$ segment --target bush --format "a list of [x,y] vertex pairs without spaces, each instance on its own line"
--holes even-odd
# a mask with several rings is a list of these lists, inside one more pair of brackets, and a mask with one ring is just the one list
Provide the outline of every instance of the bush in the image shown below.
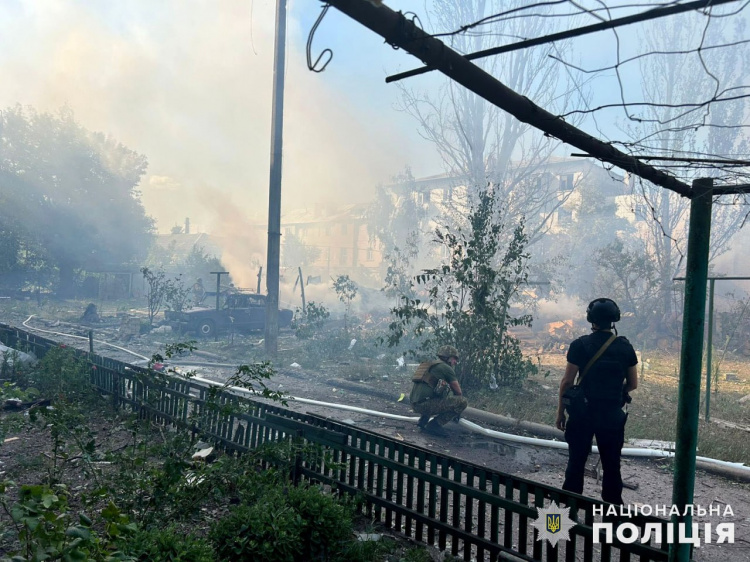
[[300,307],[296,307],[291,327],[295,332],[297,339],[308,339],[321,332],[323,328],[330,316],[330,311],[322,304],[318,304],[311,300],[306,306],[304,313]]
[[92,394],[90,376],[85,362],[77,357],[72,350],[64,346],[60,346],[51,349],[45,354],[35,370],[30,376],[34,386],[43,397],[50,397],[63,398],[69,401],[79,400]]
[[345,505],[339,502],[334,496],[324,493],[318,488],[295,487],[289,490],[287,498],[290,505],[301,519],[304,525],[302,536],[304,548],[304,560],[331,560],[331,554],[339,553],[346,543],[351,542],[353,530],[351,510]]
[[139,530],[121,546],[121,550],[127,555],[132,556],[135,560],[146,561],[195,562],[211,562],[215,559],[213,549],[201,539],[190,534],[185,534],[173,526],[163,529]]
[[236,561],[251,560],[262,560],[266,562],[292,562],[306,560],[345,560],[353,539],[352,510],[336,498],[314,487],[291,487],[287,489],[277,486],[268,491],[253,504],[239,506],[226,517],[213,526],[210,535],[219,559]]
[[210,534],[210,539],[214,546],[218,559],[237,562],[262,560],[266,562],[293,562],[299,558],[303,550],[302,534],[303,522],[299,516],[286,502],[280,489],[275,489],[252,505],[243,505],[236,508],[226,517],[213,525]]

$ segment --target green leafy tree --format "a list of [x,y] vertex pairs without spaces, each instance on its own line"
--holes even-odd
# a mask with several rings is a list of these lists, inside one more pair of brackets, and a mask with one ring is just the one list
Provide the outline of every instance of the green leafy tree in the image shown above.
[[527,242],[522,221],[512,229],[510,237],[505,235],[507,227],[495,209],[495,196],[491,190],[481,192],[469,215],[467,230],[444,227],[436,230],[436,241],[446,250],[447,260],[439,267],[425,270],[414,279],[424,298],[403,296],[399,305],[391,310],[393,318],[387,339],[389,346],[399,345],[403,339],[413,334],[417,338],[409,352],[416,356],[431,355],[440,344],[454,344],[461,351],[461,360],[456,369],[462,385],[476,387],[497,382],[508,384],[520,381],[536,370],[532,362],[523,357],[518,342],[509,332],[510,327],[532,323],[529,315],[514,316],[510,306],[520,287],[527,282],[529,257],[525,250]]
[[351,309],[352,300],[358,295],[358,285],[347,275],[340,275],[334,280],[332,285],[340,301],[345,304],[346,309],[345,316],[345,331],[348,331],[348,319]]
[[[146,158],[105,135],[89,131],[76,122],[72,111],[64,107],[55,114],[37,112],[19,105],[0,112],[0,188],[4,204],[0,206],[0,222],[13,228],[14,237],[26,246],[38,249],[37,256],[57,273],[58,292],[62,296],[72,296],[75,289],[76,271],[83,269],[97,269],[138,262],[145,256],[151,241],[153,222],[146,214],[140,200],[139,183],[147,168]],[[24,221],[6,221],[11,216],[23,216]]]
[[149,324],[153,325],[154,319],[163,306],[167,306],[172,310],[178,311],[187,307],[187,302],[190,295],[190,289],[185,287],[180,275],[174,278],[168,278],[166,273],[163,268],[152,270],[147,267],[144,267],[140,270],[148,287],[147,300],[149,319]]
[[592,285],[593,290],[590,296],[597,295],[615,295],[623,312],[632,313],[632,320],[626,319],[634,330],[634,336],[640,336],[645,329],[653,333],[662,316],[658,313],[661,302],[659,270],[644,249],[642,241],[631,239],[627,244],[619,239],[593,252],[593,261],[598,271],[595,281]]
[[220,259],[213,255],[208,254],[203,246],[194,245],[182,264],[181,265],[182,270],[189,279],[194,280],[200,278],[205,280],[211,278],[210,271],[225,271],[226,269],[222,264]]
[[597,261],[595,255],[606,246],[619,243],[619,236],[631,237],[635,230],[625,218],[617,216],[617,205],[613,196],[607,196],[605,187],[585,176],[575,185],[576,193],[566,202],[566,210],[576,219],[571,221],[562,235],[549,236],[551,245],[556,246],[558,254],[565,259],[565,292],[569,295],[580,295],[585,301],[602,295],[597,290],[605,290],[605,294],[610,294],[605,283],[599,282],[599,277],[610,279],[610,272],[606,271],[607,261]]

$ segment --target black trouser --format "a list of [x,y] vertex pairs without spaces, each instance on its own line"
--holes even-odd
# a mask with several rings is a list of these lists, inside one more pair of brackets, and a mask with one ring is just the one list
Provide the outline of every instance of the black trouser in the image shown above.
[[623,486],[620,465],[621,452],[624,442],[624,429],[627,415],[620,410],[604,416],[585,415],[579,418],[570,418],[566,424],[565,439],[569,446],[569,457],[562,490],[583,494],[585,465],[595,436],[602,465],[603,474],[602,481],[602,499],[613,504],[623,504],[622,495]]

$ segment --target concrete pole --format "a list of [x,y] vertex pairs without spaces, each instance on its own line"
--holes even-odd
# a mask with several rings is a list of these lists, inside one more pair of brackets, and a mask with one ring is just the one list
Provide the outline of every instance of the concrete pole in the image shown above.
[[[712,178],[702,178],[694,181],[689,226],[685,296],[678,396],[677,429],[672,502],[681,514],[672,517],[673,524],[683,523],[686,528],[686,536],[690,536],[692,514],[685,514],[685,506],[693,503],[698,432],[699,408],[706,299],[713,186]],[[669,562],[690,562],[691,543],[670,544]],[[675,538],[679,534],[675,524]]]
[[286,15],[286,0],[277,0],[275,45],[274,54],[274,72],[272,116],[271,163],[270,168],[267,253],[266,278],[267,296],[265,322],[265,352],[268,357],[276,357],[278,349],[278,305],[279,299],[280,231],[282,165],[282,143],[283,121],[285,55]]

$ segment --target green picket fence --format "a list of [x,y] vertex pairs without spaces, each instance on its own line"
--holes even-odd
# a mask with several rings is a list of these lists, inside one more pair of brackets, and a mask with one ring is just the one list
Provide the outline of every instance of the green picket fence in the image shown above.
[[[481,466],[319,416],[301,413],[222,390],[213,399],[219,407],[208,408],[210,387],[196,380],[159,376],[149,370],[79,350],[73,350],[91,365],[91,382],[101,391],[111,395],[115,403],[159,423],[189,430],[227,449],[243,453],[267,443],[294,441],[312,446],[293,460],[293,478],[328,485],[344,493],[364,496],[366,516],[395,531],[467,560],[590,561],[667,561],[667,542],[600,544],[593,540],[594,508],[601,508],[602,502]],[[540,538],[536,528],[537,508],[548,506],[551,501],[570,509],[570,517],[577,521],[568,541],[560,540],[555,547]],[[58,343],[0,323],[0,340],[10,347],[33,352],[40,357]],[[641,527],[658,525],[664,538],[668,520],[641,516],[629,519]]]

